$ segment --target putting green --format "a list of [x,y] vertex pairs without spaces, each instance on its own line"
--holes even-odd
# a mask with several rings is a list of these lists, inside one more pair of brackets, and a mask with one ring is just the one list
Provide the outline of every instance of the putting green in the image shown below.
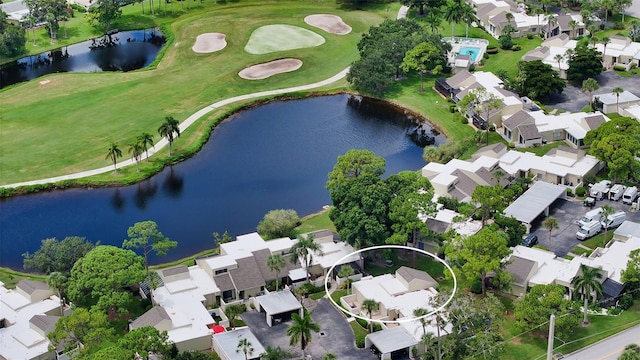
[[325,43],[325,39],[316,33],[300,27],[289,25],[276,24],[272,25],[263,26],[253,31],[245,47],[245,51],[251,54],[264,54],[281,51],[304,48],[319,46]]

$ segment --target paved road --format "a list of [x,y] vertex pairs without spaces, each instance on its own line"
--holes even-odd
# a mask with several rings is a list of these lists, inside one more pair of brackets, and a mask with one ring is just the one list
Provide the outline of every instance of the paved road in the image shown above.
[[[561,94],[553,96],[546,104],[552,107],[572,112],[578,112],[588,105],[590,99],[588,93],[583,93],[580,88],[569,84]],[[621,77],[613,71],[607,71],[600,74],[597,78],[600,88],[593,93],[596,95],[611,92],[616,87],[621,87],[625,90],[629,91],[634,94],[640,96],[640,82],[638,76],[630,77]],[[639,4],[640,0],[636,0]]]
[[[540,245],[549,249],[559,256],[564,256],[577,245],[581,243],[576,237],[576,233],[579,228],[576,221],[583,217],[585,213],[592,209],[583,206],[581,201],[571,199],[567,200],[559,200],[554,204],[550,210],[550,215],[556,218],[559,224],[559,229],[553,231],[551,243],[549,240],[548,231],[540,225],[544,218],[537,219],[532,225],[532,232],[538,236]],[[640,222],[640,212],[629,212],[629,205],[622,204],[622,200],[618,201],[603,200],[596,203],[596,207],[604,205],[610,205],[617,211],[621,210],[626,211],[626,219],[636,222]]]
[[625,346],[631,343],[635,343],[640,345],[640,325],[639,325],[612,336],[583,349],[564,357],[565,360],[616,360],[623,350]]

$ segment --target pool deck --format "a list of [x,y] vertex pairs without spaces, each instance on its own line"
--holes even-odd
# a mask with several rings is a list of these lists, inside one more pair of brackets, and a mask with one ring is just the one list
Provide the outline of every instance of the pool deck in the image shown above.
[[[478,64],[482,60],[487,47],[490,41],[484,39],[474,38],[466,38],[454,37],[452,42],[452,37],[445,37],[444,40],[448,42],[452,45],[452,49],[448,55],[448,59],[450,64],[455,64],[456,67],[467,67],[472,64]],[[478,48],[479,50],[478,54],[476,54],[475,61],[461,61],[458,58],[461,48],[469,47]]]

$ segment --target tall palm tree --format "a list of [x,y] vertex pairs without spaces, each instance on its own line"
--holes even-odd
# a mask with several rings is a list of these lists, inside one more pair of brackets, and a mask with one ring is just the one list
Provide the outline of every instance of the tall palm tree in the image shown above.
[[621,87],[615,87],[612,91],[616,96],[616,111],[619,112],[619,98],[620,94],[624,92],[624,89]]
[[320,326],[312,320],[310,313],[305,310],[303,317],[296,313],[292,313],[292,318],[293,324],[287,328],[286,334],[290,337],[290,345],[294,346],[300,343],[304,358],[305,356],[305,350],[307,346],[312,340],[312,331],[316,332],[316,333],[320,331]]
[[109,148],[108,149],[108,153],[106,157],[107,159],[111,159],[113,163],[114,167],[114,171],[118,172],[117,171],[116,162],[117,162],[117,158],[122,157],[122,152],[121,150],[116,143],[112,142]]
[[558,64],[558,74],[560,75],[562,70],[561,69],[561,63],[564,58],[565,57],[561,54],[557,54],[554,56],[554,60],[556,60]]
[[174,140],[174,136],[179,138],[180,134],[179,122],[171,116],[167,116],[164,121],[158,129],[158,133],[163,137],[167,139],[169,143],[169,156],[171,156],[171,147]]
[[582,263],[579,268],[579,273],[571,279],[571,285],[577,290],[578,290],[584,300],[583,311],[584,309],[583,325],[589,324],[587,309],[588,311],[589,298],[594,292],[596,295],[602,294],[602,283],[599,281],[602,277],[601,269],[590,267]]
[[511,25],[511,21],[514,19],[514,15],[510,12],[507,12],[505,15],[505,17],[509,25]]
[[593,109],[593,100],[592,93],[597,90],[599,89],[599,85],[597,81],[596,80],[592,78],[588,78],[583,81],[582,86],[582,92],[586,92],[589,93],[590,99],[590,105]]
[[379,302],[376,301],[372,299],[366,299],[364,300],[363,300],[361,308],[367,312],[369,319],[369,325],[370,329],[369,330],[371,334],[373,331],[373,327],[372,314],[373,312],[378,310],[379,308]]
[[307,277],[307,281],[310,281],[309,267],[312,262],[313,254],[321,256],[324,255],[320,247],[315,241],[315,237],[313,234],[309,234],[306,236],[300,235],[297,239],[298,241],[291,248],[291,262],[295,264],[300,260],[303,261]]
[[551,29],[556,27],[554,26],[557,25],[557,19],[555,15],[556,14],[548,14],[545,18],[547,21],[547,31],[546,38],[552,37],[551,36]]
[[232,304],[227,306],[224,310],[224,313],[227,317],[232,328],[233,329],[235,329],[235,320],[244,312],[244,308],[242,305],[236,304]]
[[338,274],[339,278],[345,278],[347,283],[347,294],[351,293],[350,292],[350,288],[351,280],[348,278],[355,274],[355,271],[352,266],[348,265],[342,265]]
[[129,145],[129,148],[128,152],[129,152],[136,163],[137,172],[139,172],[139,162],[141,157],[144,150],[141,143],[137,141]]
[[153,137],[154,136],[150,134],[146,132],[145,132],[143,133],[137,137],[138,142],[140,143],[143,149],[146,154],[146,158],[148,162],[149,161],[148,150],[148,146],[154,147]]
[[59,272],[53,272],[48,275],[47,279],[47,283],[50,287],[55,289],[60,302],[60,308],[61,316],[65,315],[64,314],[64,301],[62,295],[63,290],[66,285],[67,277],[63,273]]
[[271,254],[267,259],[267,265],[271,271],[277,272],[276,273],[276,293],[278,290],[278,285],[281,277],[280,276],[280,271],[285,268],[286,264],[286,261],[284,257],[280,254]]
[[427,309],[423,308],[415,308],[413,312],[413,316],[417,318],[421,324],[423,331],[423,336],[426,335],[426,326],[428,322],[425,316],[430,312]]
[[436,344],[437,340],[433,333],[424,333],[421,338],[420,343],[425,349],[425,355],[430,356],[427,358],[432,358],[432,357],[437,359],[436,355],[437,349],[434,349],[434,345]]
[[557,219],[551,216],[548,216],[542,223],[543,227],[548,230],[549,236],[549,244],[551,244],[552,236],[552,232],[554,229],[558,229],[559,227]]
[[569,21],[568,24],[572,29],[573,31],[573,38],[577,37],[577,35],[576,30],[579,25],[579,23],[575,20],[573,19]]
[[[615,212],[614,208],[610,205],[603,205],[601,208],[600,217],[601,221],[605,221],[606,223],[607,218]],[[603,248],[606,244],[607,238],[607,233],[608,227],[604,227],[603,240]]]
[[592,34],[592,35],[589,40],[592,46],[595,47],[595,46],[600,40],[599,38]]
[[606,36],[601,39],[601,43],[603,46],[603,51],[602,58],[604,63],[605,56],[606,54],[606,48],[608,44],[609,42],[610,44],[610,38]]
[[448,0],[446,4],[446,9],[444,14],[444,18],[447,22],[451,23],[451,30],[452,28],[451,38],[452,44],[454,37],[454,25],[460,22],[463,18],[463,12],[464,14],[463,6],[461,2],[456,0]]
[[[475,10],[472,4],[463,1],[461,13],[462,15],[461,20],[465,23],[466,31],[466,37],[468,40],[469,36],[469,27],[472,23],[477,21],[476,11]],[[507,15],[511,15],[513,17],[512,13],[507,13]]]
[[236,353],[238,353],[242,352],[245,356],[245,360],[248,360],[248,356],[253,354],[254,350],[252,344],[248,339],[244,338],[242,338],[238,343],[236,351]]
[[434,10],[430,11],[428,15],[426,16],[425,21],[428,25],[432,33],[437,33],[440,26],[442,22],[442,15],[438,9],[432,9]]

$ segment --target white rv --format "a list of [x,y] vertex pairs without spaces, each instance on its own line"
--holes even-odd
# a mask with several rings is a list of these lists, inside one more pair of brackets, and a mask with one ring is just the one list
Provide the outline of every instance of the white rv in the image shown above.
[[626,218],[626,214],[624,211],[620,211],[614,213],[610,215],[605,219],[601,221],[601,224],[603,228],[608,229],[616,228],[624,222]]
[[591,186],[589,194],[589,196],[599,200],[606,198],[611,187],[611,181],[607,180],[603,180]]
[[626,190],[626,186],[620,184],[616,184],[610,189],[609,194],[609,199],[615,201],[617,201],[621,199],[623,195]]
[[623,199],[623,203],[627,204],[631,204],[636,199],[638,195],[638,191],[637,187],[633,186],[628,188],[627,188],[624,193],[622,199]]
[[587,212],[583,218],[578,221],[579,226],[582,227],[588,226],[595,222],[600,222],[601,219],[600,214],[602,210],[603,209],[599,207]]
[[582,241],[592,237],[596,235],[601,231],[602,227],[601,223],[599,222],[594,222],[586,226],[582,226],[578,231],[576,234],[577,239]]

